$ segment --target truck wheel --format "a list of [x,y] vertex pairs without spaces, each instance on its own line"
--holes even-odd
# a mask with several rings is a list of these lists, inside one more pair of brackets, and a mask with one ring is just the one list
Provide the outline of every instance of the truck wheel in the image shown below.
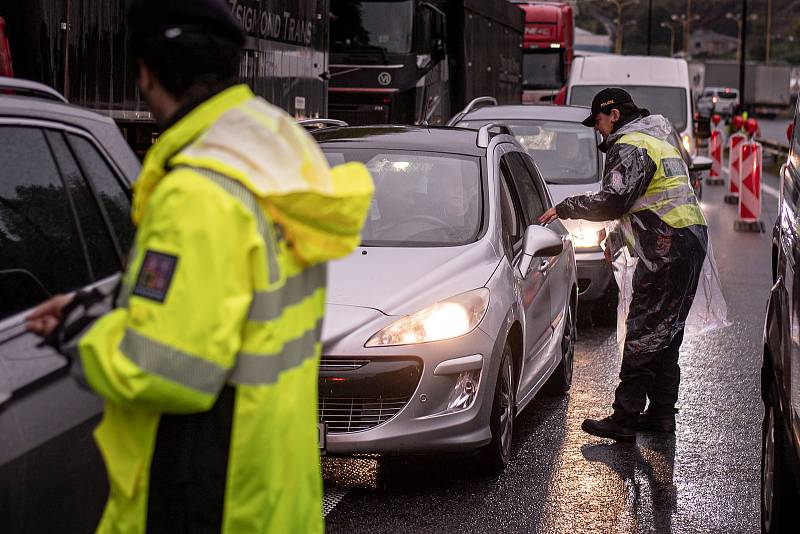
[[792,531],[798,525],[798,506],[800,500],[789,462],[785,431],[777,399],[777,393],[774,383],[765,401],[765,413],[762,430],[761,485],[761,534],[773,534]]
[[495,476],[501,474],[510,461],[515,411],[515,391],[513,361],[510,344],[506,341],[495,388],[490,424],[492,440],[481,452],[479,460],[481,466],[486,472]]

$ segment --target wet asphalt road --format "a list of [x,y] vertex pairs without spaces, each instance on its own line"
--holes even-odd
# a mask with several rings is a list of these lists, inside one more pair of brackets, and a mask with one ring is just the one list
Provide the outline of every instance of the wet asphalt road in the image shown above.
[[[579,429],[583,418],[609,415],[621,360],[615,348],[615,328],[583,326],[576,352],[573,385],[568,397],[537,397],[519,417],[515,429],[512,462],[502,476],[495,478],[478,473],[469,459],[436,458],[411,460],[400,464],[374,459],[326,459],[323,465],[327,496],[347,494],[326,518],[328,533],[461,532],[568,533],[591,532],[709,532],[742,533],[759,531],[760,431],[763,414],[759,385],[763,325],[767,293],[770,288],[770,238],[778,200],[765,193],[763,220],[768,231],[763,234],[734,233],[735,207],[723,203],[724,187],[705,187],[703,206],[710,225],[713,246],[729,311],[730,327],[703,336],[687,337],[681,351],[682,378],[676,436],[639,435],[636,445],[622,445],[586,435]],[[764,183],[775,190],[778,186],[775,176],[765,176]]]

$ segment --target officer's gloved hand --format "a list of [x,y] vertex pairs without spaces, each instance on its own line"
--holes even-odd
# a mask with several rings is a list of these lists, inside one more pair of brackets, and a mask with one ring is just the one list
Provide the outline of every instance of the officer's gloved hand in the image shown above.
[[113,295],[107,295],[98,289],[94,288],[89,290],[82,290],[77,292],[69,303],[64,306],[61,311],[61,320],[50,333],[45,336],[39,346],[50,346],[67,358],[71,366],[71,373],[81,386],[87,387],[79,360],[78,353],[78,343],[81,338],[94,322],[113,308]]

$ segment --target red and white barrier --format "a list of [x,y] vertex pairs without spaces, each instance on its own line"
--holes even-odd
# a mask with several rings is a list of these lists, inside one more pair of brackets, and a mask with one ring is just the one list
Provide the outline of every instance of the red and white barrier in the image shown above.
[[764,232],[764,227],[760,220],[761,210],[761,179],[763,150],[761,144],[756,142],[746,142],[740,144],[740,180],[738,211],[738,219],[734,224],[734,229],[738,231],[753,231]]
[[709,142],[709,156],[712,161],[712,165],[707,183],[714,185],[719,185],[723,183],[722,174],[722,133],[718,130],[712,130]]
[[740,149],[742,145],[747,139],[745,135],[740,133],[730,135],[729,142],[728,171],[728,190],[729,194],[725,197],[725,202],[733,204],[738,203],[738,198],[740,186]]

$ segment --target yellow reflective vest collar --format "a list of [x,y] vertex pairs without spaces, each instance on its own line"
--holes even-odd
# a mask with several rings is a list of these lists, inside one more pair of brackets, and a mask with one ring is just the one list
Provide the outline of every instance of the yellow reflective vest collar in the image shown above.
[[649,157],[656,163],[656,171],[646,191],[636,202],[631,211],[635,212],[648,210],[656,214],[660,219],[673,228],[683,228],[693,225],[707,225],[706,221],[689,181],[688,171],[679,151],[666,141],[641,132],[634,132],[622,136],[618,142],[646,149]]
[[216,122],[223,114],[253,98],[255,94],[245,85],[237,85],[219,93],[201,104],[163,133],[147,153],[140,176],[133,186],[134,192],[132,211],[133,222],[138,226],[142,218],[144,210],[151,195],[156,186],[166,173],[169,165],[169,160]]

